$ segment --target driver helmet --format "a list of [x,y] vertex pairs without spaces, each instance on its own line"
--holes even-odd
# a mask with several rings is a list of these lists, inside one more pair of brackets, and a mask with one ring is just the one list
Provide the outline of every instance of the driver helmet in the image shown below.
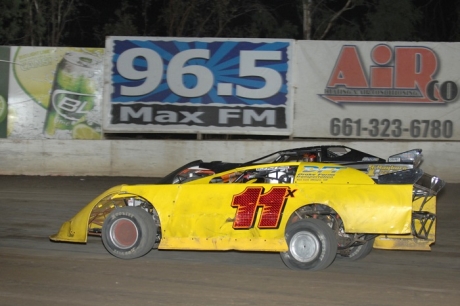
[[303,155],[303,161],[310,162],[312,162],[316,161],[316,155],[312,153],[307,153]]

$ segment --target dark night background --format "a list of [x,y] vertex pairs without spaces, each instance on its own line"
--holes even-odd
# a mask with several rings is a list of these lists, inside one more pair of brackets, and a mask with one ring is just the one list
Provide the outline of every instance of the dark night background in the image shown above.
[[[460,41],[460,1],[434,0],[400,0],[396,1],[362,0],[189,0],[114,0],[110,1],[94,0],[0,0],[0,45],[104,47],[106,36],[156,36],[201,37],[284,38],[322,40],[393,41],[419,41],[452,42]],[[310,36],[306,36],[303,27],[303,15],[302,4],[310,4],[311,21]],[[60,10],[72,9],[70,14],[64,16]]]

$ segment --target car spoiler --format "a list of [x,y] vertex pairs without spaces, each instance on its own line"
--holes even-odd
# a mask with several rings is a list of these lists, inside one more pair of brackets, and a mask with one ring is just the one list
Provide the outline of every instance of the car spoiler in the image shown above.
[[435,204],[431,204],[432,206],[430,210],[430,202],[446,184],[446,183],[438,177],[424,173],[422,169],[416,168],[385,174],[378,177],[377,182],[380,184],[413,184],[412,199],[414,207],[412,214],[412,221],[411,226],[412,234],[419,239],[426,240],[430,239],[430,233],[436,219],[435,208]]
[[422,149],[413,149],[411,150],[392,155],[388,158],[388,163],[408,163],[413,164],[413,167],[416,168],[421,164],[423,157],[422,153]]
[[414,197],[430,197],[434,196],[445,186],[446,182],[438,177],[425,173],[421,168],[417,168],[413,169],[409,169],[385,174],[378,176],[377,181],[378,184],[412,184],[414,187]]

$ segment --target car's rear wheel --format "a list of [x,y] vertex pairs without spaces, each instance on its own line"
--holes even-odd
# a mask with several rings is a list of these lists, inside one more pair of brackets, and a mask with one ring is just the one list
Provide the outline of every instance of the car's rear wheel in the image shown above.
[[315,219],[305,219],[291,224],[287,227],[285,235],[289,250],[280,254],[284,263],[291,269],[316,271],[327,268],[335,259],[337,251],[337,244],[335,234],[327,224],[322,221]]
[[351,247],[346,249],[340,250],[339,250],[337,255],[337,259],[353,261],[359,260],[364,258],[372,251],[374,242],[375,239],[373,239],[368,241],[363,244]]
[[154,247],[157,231],[157,229],[151,215],[146,211],[137,207],[122,207],[114,210],[109,214],[104,223],[102,229],[102,240],[107,251],[116,257],[124,259],[131,259],[143,256],[149,252]]

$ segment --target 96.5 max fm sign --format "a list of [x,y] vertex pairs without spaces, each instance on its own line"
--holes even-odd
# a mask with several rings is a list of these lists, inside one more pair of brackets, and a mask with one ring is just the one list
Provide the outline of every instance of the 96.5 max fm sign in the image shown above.
[[287,135],[291,133],[292,101],[290,89],[292,49],[293,40],[257,40],[190,38],[109,37],[106,41],[106,52],[104,101],[106,106],[104,117],[104,129],[109,132],[182,132],[266,134]]

